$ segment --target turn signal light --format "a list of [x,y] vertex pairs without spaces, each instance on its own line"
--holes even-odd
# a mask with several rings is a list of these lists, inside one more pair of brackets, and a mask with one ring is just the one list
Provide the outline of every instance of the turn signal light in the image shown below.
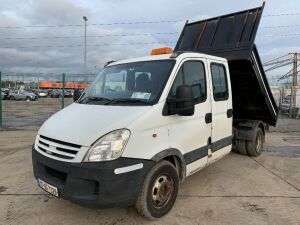
[[151,51],[151,55],[155,55],[168,54],[173,53],[173,49],[168,47],[163,47],[165,48],[160,48],[154,49]]

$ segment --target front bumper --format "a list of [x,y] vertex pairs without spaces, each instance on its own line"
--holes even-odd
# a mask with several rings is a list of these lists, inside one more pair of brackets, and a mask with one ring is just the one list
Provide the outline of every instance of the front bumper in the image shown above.
[[[90,207],[119,207],[130,206],[134,204],[137,198],[145,177],[150,169],[154,166],[155,162],[150,160],[127,158],[120,158],[116,160],[103,162],[72,163],[55,160],[43,155],[36,151],[33,146],[32,151],[32,158],[34,175],[36,179],[40,179],[58,188],[59,196],[65,199]],[[133,171],[120,174],[114,174],[115,169],[143,163],[143,168],[138,170]]]

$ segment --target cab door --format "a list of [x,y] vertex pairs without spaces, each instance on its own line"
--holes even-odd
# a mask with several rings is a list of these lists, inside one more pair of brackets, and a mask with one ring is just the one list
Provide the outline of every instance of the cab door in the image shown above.
[[180,150],[183,154],[186,165],[186,175],[189,175],[203,168],[207,164],[208,150],[208,141],[211,135],[211,123],[206,121],[206,115],[211,113],[211,100],[208,89],[208,84],[206,63],[206,59],[186,59],[181,62],[178,68],[177,72],[169,93],[169,97],[176,97],[176,90],[179,85],[191,85],[192,87],[195,106],[194,116],[187,116],[171,115],[167,117],[168,123],[170,148],[174,148]]
[[226,62],[209,60],[209,67],[211,81],[212,93],[211,97],[212,113],[212,130],[211,143],[210,145],[208,162],[209,164],[221,158],[227,154],[231,152],[232,138],[232,97],[230,80],[228,66]]

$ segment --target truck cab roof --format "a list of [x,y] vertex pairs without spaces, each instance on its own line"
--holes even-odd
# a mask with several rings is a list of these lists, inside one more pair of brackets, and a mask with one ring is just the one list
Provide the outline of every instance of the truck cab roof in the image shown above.
[[136,62],[149,61],[160,60],[175,59],[180,60],[186,58],[202,58],[214,60],[219,61],[226,62],[228,61],[224,58],[210,55],[201,53],[193,52],[175,52],[172,54],[165,54],[148,56],[135,58],[127,59],[114,62],[108,65],[111,66],[121,64],[131,63]]

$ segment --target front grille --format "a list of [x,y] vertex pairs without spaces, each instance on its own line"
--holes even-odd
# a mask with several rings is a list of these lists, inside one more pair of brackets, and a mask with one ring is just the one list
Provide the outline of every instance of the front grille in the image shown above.
[[56,143],[72,147],[76,148],[80,148],[82,146],[75,144],[66,142],[54,139],[41,135],[40,134],[40,138],[53,142],[57,142]]
[[36,142],[38,149],[39,150],[49,155],[50,155],[54,156],[58,158],[70,160],[74,159],[81,147],[80,145],[75,144],[62,141],[54,139],[40,135],[38,138],[37,143]]

